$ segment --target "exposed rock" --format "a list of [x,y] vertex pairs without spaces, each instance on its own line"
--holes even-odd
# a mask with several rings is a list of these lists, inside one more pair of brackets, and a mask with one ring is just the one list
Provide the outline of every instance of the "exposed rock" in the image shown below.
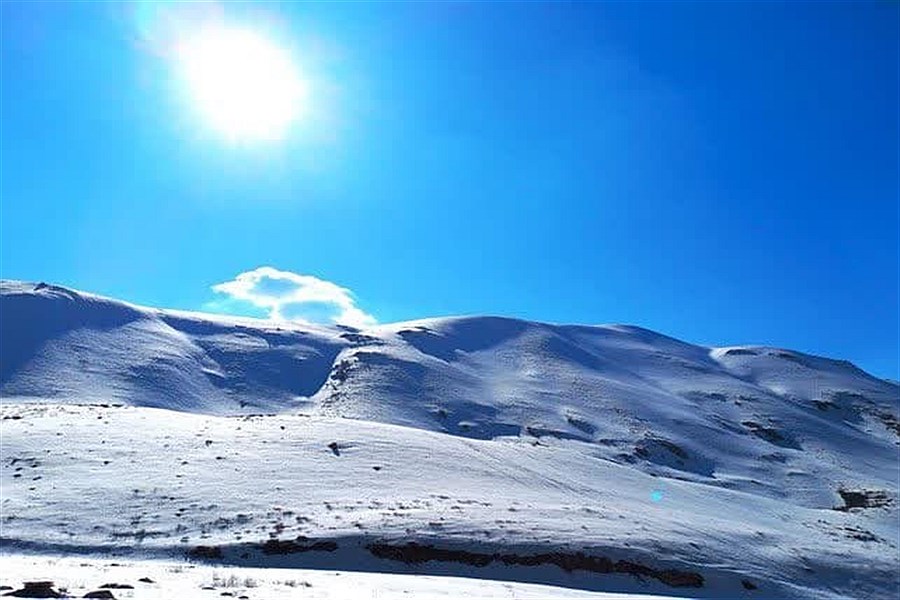
[[214,546],[196,546],[188,551],[188,555],[190,558],[201,559],[223,559],[223,554],[221,548]]
[[31,598],[63,598],[63,594],[53,589],[54,582],[50,581],[34,581],[23,583],[23,588],[3,595],[5,596]]
[[728,350],[723,354],[726,356],[755,356],[759,354],[759,352],[752,350],[744,348],[733,348]]
[[531,555],[469,552],[465,550],[444,549],[412,542],[403,545],[395,545],[384,543],[373,543],[366,547],[376,557],[412,564],[424,563],[430,561],[454,562],[483,568],[496,560],[506,565],[533,566],[548,564],[555,565],[567,572],[578,570],[600,573],[622,573],[652,577],[672,587],[702,587],[705,579],[698,573],[671,569],[659,570],[626,560],[613,561],[607,557],[590,556],[580,552],[572,553],[554,552]]
[[773,427],[760,424],[753,421],[743,421],[742,424],[749,430],[751,434],[777,446],[794,449],[801,449],[799,443],[789,435]]
[[379,338],[372,336],[359,333],[352,333],[349,332],[340,334],[340,337],[358,346],[371,345],[383,345],[384,341]]
[[288,554],[299,553],[311,551],[320,551],[331,552],[337,549],[338,545],[332,541],[317,541],[310,543],[306,543],[307,539],[300,536],[297,541],[269,539],[261,547],[262,552],[267,555]]
[[851,490],[839,489],[838,492],[844,502],[844,506],[835,508],[835,510],[846,511],[857,508],[877,508],[887,506],[892,504],[893,500],[885,491],[877,490]]
[[111,583],[107,583],[98,587],[101,589],[134,589],[134,586],[129,584]]
[[900,438],[900,419],[888,412],[876,412],[875,415],[883,424],[899,438]]

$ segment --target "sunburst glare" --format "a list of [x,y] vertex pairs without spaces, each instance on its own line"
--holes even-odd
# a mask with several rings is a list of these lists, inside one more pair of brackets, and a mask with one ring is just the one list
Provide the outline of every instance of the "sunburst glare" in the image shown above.
[[284,136],[293,122],[301,116],[306,98],[306,86],[288,52],[263,35],[252,30],[222,26],[206,27],[186,38],[179,46],[176,54],[179,71],[195,109],[210,127],[234,141],[253,139],[276,139]]

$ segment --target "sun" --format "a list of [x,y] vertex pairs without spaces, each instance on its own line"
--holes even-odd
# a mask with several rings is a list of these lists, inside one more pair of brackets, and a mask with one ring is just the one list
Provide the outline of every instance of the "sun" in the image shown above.
[[275,139],[283,137],[291,125],[300,115],[304,106],[306,87],[288,52],[269,39],[253,30],[220,26],[204,28],[183,41],[177,54],[180,71],[193,105],[209,126],[232,140]]

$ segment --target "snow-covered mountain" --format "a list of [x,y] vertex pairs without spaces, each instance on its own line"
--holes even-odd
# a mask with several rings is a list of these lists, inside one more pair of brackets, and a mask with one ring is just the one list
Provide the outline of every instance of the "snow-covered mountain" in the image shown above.
[[899,594],[900,387],[840,361],[769,347],[705,348],[632,326],[561,326],[492,317],[447,317],[361,329],[308,326],[144,308],[55,286],[7,281],[0,286],[0,394],[2,398],[2,539],[4,551],[85,553],[138,552],[141,556],[198,558],[247,566],[284,566],[458,575],[535,582],[583,589],[711,598],[890,598]]

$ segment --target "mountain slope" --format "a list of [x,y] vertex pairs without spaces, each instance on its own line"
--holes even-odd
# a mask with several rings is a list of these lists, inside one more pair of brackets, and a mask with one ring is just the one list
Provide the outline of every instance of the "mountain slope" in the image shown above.
[[166,557],[208,546],[215,559],[253,566],[317,566],[477,575],[603,590],[667,593],[686,585],[694,597],[885,597],[898,590],[898,387],[843,362],[766,347],[705,348],[630,326],[560,326],[491,317],[432,319],[360,330],[283,324],[142,308],[54,286],[5,281],[0,288],[0,391],[3,401],[3,546],[34,551],[121,551],[128,548]]

